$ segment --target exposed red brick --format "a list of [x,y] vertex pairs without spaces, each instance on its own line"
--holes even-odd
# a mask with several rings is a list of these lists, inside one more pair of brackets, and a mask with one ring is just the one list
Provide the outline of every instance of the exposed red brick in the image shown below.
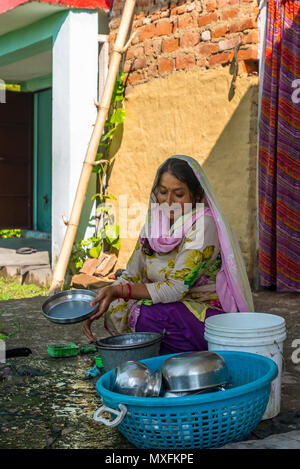
[[151,15],[151,20],[152,22],[155,21],[159,20],[161,16],[160,13],[155,13]]
[[202,45],[200,45],[200,47],[198,49],[199,54],[203,55],[207,55],[215,53],[219,51],[219,48],[218,43],[206,43]]
[[215,66],[213,65],[223,64],[227,63],[231,61],[233,57],[233,52],[223,52],[213,55],[212,54],[209,58],[209,62],[208,62],[210,67]]
[[135,28],[139,28],[143,26],[143,20],[141,19],[139,20],[138,20],[134,22],[134,26]]
[[258,56],[258,52],[257,47],[251,47],[247,49],[243,49],[239,50],[237,57],[238,60],[245,60],[243,61],[250,60],[257,60]]
[[202,16],[201,15],[198,19],[198,26],[200,27],[205,26],[214,22],[218,20],[218,14],[216,13],[210,13],[210,14]]
[[126,52],[126,60],[129,60],[134,58],[135,57],[134,50],[131,48],[129,48]]
[[238,36],[233,38],[224,40],[225,41],[219,41],[218,46],[219,44],[219,50],[222,51],[234,48],[236,46],[241,43],[241,41],[240,36]]
[[152,22],[151,24],[143,26],[140,30],[139,33],[139,39],[141,42],[145,40],[145,39],[152,38],[156,33],[156,29],[154,24]]
[[212,38],[215,38],[225,36],[228,31],[228,28],[226,24],[225,26],[221,26],[216,28],[217,29],[212,30],[211,33]]
[[174,60],[169,58],[160,58],[158,62],[158,72],[161,74],[167,72],[172,72],[174,69]]
[[134,62],[132,68],[132,70],[137,70],[142,69],[146,67],[146,59],[144,58],[137,58]]
[[178,54],[176,57],[176,63],[175,65],[177,70],[179,70],[186,69],[195,65],[195,58],[194,54]]
[[147,77],[150,78],[154,76],[157,76],[158,70],[158,68],[156,64],[154,64],[150,65],[147,69]]
[[203,57],[199,56],[201,57],[197,57],[197,66],[200,67],[206,67],[206,57]]
[[258,43],[259,41],[259,34],[258,30],[252,30],[245,34],[244,33],[243,38],[242,40],[243,44],[254,43]]
[[168,35],[172,33],[173,27],[172,23],[169,21],[165,21],[167,20],[156,23],[155,34],[155,35],[159,36],[164,35]]
[[231,19],[237,17],[239,13],[239,10],[237,9],[232,9],[224,11],[223,11],[221,15],[221,19],[224,20]]
[[146,39],[144,42],[145,55],[148,56],[156,56],[160,55],[161,51],[161,39],[159,38],[155,38],[151,39]]
[[229,1],[227,0],[217,0],[217,7],[218,9],[222,9],[223,8],[229,4]]
[[206,6],[206,10],[208,11],[212,11],[216,10],[217,6],[217,2],[215,0],[211,0],[207,2]]
[[171,9],[171,16],[184,14],[186,10],[186,5],[184,4],[185,5],[178,6],[174,8]]
[[180,46],[184,48],[196,46],[200,41],[200,34],[198,33],[194,33],[190,32],[192,33],[186,33],[181,36],[180,41]]
[[163,53],[166,53],[174,51],[178,49],[179,45],[179,40],[176,38],[167,38],[169,39],[164,39],[162,42],[161,49]]
[[164,11],[162,11],[161,14],[161,18],[166,18],[170,16],[170,11],[168,10]]
[[134,49],[134,53],[135,57],[139,58],[140,57],[144,57],[145,54],[144,47],[138,47]]
[[144,79],[144,75],[143,73],[133,72],[128,75],[127,82],[128,84],[133,83],[137,81],[143,80]]
[[191,11],[193,12],[187,13],[179,17],[178,18],[178,28],[180,29],[184,29],[192,27],[197,27],[197,14],[195,11]]
[[232,33],[242,31],[249,29],[252,29],[257,27],[257,22],[255,18],[251,17],[245,20],[241,21],[237,21],[233,23],[229,26],[229,32]]

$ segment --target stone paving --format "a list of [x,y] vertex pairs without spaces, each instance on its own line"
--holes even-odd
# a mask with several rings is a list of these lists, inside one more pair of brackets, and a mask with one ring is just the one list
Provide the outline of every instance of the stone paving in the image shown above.
[[[83,449],[125,449],[129,450],[134,448],[120,433],[117,428],[108,428],[93,421],[93,413],[102,403],[95,389],[95,379],[87,380],[84,373],[94,365],[94,355],[79,355],[75,357],[58,359],[50,357],[47,352],[47,345],[53,343],[66,343],[71,342],[84,347],[89,343],[82,333],[82,324],[64,325],[53,324],[45,319],[41,312],[41,306],[46,297],[37,297],[28,299],[0,301],[0,322],[6,333],[14,333],[6,343],[7,350],[14,347],[29,347],[33,353],[29,356],[8,359],[6,364],[0,364],[0,449],[32,449],[47,448],[62,449],[66,448]],[[300,347],[297,354],[296,340],[300,346],[300,302],[298,294],[280,294],[268,291],[254,293],[256,311],[277,314],[285,318],[287,327],[287,339],[284,344],[284,365],[281,396],[281,412],[277,417],[261,422],[246,442],[232,443],[230,447],[239,448],[300,448],[300,395],[299,390],[300,378]],[[103,327],[103,322],[98,321],[94,328],[97,337],[101,338],[107,335]]]

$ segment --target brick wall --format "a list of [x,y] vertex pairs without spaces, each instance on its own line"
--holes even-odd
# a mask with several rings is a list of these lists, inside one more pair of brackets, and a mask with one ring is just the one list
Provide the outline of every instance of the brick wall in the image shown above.
[[[132,31],[137,31],[124,59],[124,69],[127,79],[127,88],[149,81],[158,77],[179,71],[196,68],[205,68],[220,67],[228,64],[233,60],[235,47],[239,45],[237,57],[239,64],[239,73],[257,73],[258,37],[257,19],[258,9],[256,0],[207,0],[199,1],[183,0],[168,2],[157,0],[137,0]],[[113,45],[120,22],[123,0],[115,0],[110,25],[110,51]]]

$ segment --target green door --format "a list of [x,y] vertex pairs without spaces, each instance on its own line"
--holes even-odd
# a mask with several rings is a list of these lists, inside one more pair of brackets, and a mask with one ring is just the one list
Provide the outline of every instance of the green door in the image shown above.
[[34,228],[39,231],[47,232],[51,232],[51,206],[52,184],[52,89],[49,89],[35,93],[35,100],[34,104],[35,112],[34,120],[35,118],[34,140],[35,144],[34,185]]

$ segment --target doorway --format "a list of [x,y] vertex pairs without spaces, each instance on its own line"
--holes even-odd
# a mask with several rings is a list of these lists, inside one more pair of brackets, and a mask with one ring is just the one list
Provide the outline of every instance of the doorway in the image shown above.
[[33,178],[33,93],[10,92],[6,91],[6,102],[0,104],[0,228],[17,228],[30,229],[32,228]]

